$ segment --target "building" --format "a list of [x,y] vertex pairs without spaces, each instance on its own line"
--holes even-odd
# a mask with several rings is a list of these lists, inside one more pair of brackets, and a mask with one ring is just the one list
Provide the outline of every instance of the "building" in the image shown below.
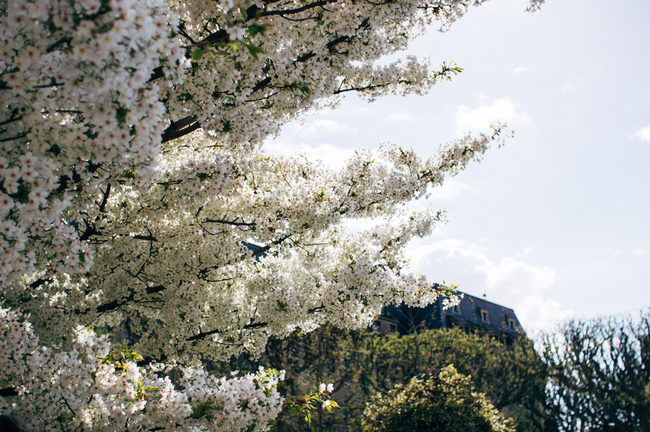
[[422,331],[426,329],[458,328],[469,334],[478,331],[489,335],[505,345],[511,345],[523,334],[520,324],[513,310],[509,308],[490,302],[485,299],[459,292],[457,293],[464,295],[459,304],[448,309],[443,309],[443,298],[439,297],[437,301],[426,307],[422,308],[409,307],[402,305],[385,307],[380,316],[374,324],[376,329],[382,334],[397,333],[404,335]]

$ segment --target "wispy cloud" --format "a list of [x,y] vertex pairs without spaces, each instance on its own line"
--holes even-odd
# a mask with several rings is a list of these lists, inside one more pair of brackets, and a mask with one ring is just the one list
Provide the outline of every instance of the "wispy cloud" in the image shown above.
[[523,73],[528,71],[530,69],[522,67],[517,67],[513,69],[514,74],[515,73]]
[[407,204],[408,207],[418,211],[442,205],[439,201],[447,200],[455,198],[464,193],[473,192],[480,192],[480,188],[476,187],[471,187],[469,184],[462,182],[455,178],[445,180],[443,185],[432,189],[427,199],[418,200]]
[[435,272],[444,275],[449,283],[458,283],[454,278],[462,278],[464,281],[459,288],[475,295],[488,294],[488,300],[513,308],[527,331],[552,328],[556,323],[571,316],[573,312],[564,308],[557,300],[548,297],[545,292],[555,283],[556,274],[551,268],[534,266],[515,256],[503,256],[496,259],[489,256],[490,252],[480,244],[451,238],[410,248],[406,254],[411,260],[411,270],[418,273],[431,274]]
[[325,143],[315,145],[311,145],[306,143],[297,143],[278,139],[265,142],[264,147],[265,152],[270,154],[286,156],[290,156],[301,155],[312,161],[320,160],[327,166],[334,169],[339,169],[343,167],[346,161],[354,155],[354,150],[340,147]]
[[303,137],[320,137],[326,134],[330,134],[343,131],[354,132],[353,128],[330,119],[318,119],[314,120],[310,120],[303,123],[294,123],[289,126],[288,133]]
[[650,141],[650,126],[638,130],[635,135],[636,138],[643,141]]
[[401,113],[397,113],[389,116],[390,121],[391,120],[398,121],[406,121],[411,120],[411,117],[409,115]]
[[459,106],[456,113],[457,133],[464,133],[468,131],[480,132],[484,132],[488,130],[490,125],[498,122],[511,124],[518,121],[529,122],[528,116],[520,111],[518,103],[507,97],[494,100],[491,105],[484,104],[477,108],[472,109],[467,106]]
[[569,83],[565,83],[562,88],[563,91],[571,90],[575,88],[573,85]]

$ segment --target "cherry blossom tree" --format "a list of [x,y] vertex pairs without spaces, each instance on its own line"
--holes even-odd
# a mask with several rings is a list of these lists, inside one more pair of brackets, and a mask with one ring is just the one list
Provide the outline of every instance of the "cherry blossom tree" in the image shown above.
[[[200,362],[262,352],[269,337],[284,337],[296,330],[310,331],[327,322],[346,329],[367,326],[386,303],[425,305],[439,295],[425,279],[404,273],[403,248],[412,237],[428,235],[443,215],[435,212],[407,212],[404,206],[481,156],[505,132],[498,126],[491,136],[466,137],[442,146],[437,157],[425,160],[410,150],[388,145],[375,152],[359,150],[340,172],[316,162],[265,155],[260,142],[306,111],[336,105],[342,95],[355,91],[370,101],[385,94],[420,94],[461,71],[452,63],[436,68],[413,57],[378,67],[375,60],[406,48],[408,40],[435,23],[444,30],[482,0],[293,1],[195,0],[12,0],[0,2],[0,363],[0,403],[31,430],[110,429],[263,430],[283,403],[274,386],[282,374],[272,371],[228,379],[205,375]],[[128,326],[128,349],[116,348],[90,328]],[[346,233],[345,219],[383,217],[384,223],[359,233]],[[174,366],[184,369],[182,388],[176,389],[163,374]],[[544,1],[536,0],[528,8],[533,11]],[[10,407],[1,396],[15,396]]]

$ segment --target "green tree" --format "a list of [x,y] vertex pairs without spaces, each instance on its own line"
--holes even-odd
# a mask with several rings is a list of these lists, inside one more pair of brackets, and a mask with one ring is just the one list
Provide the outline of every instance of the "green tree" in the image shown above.
[[406,387],[399,385],[385,395],[378,393],[364,412],[362,432],[498,432],[514,432],[515,430],[510,421],[504,418],[482,393],[476,392],[469,376],[460,375],[453,365],[449,365],[436,374],[424,374],[413,378]]
[[385,391],[400,383],[404,383],[417,374],[437,370],[449,364],[454,364],[460,373],[470,376],[475,387],[486,395],[495,407],[514,419],[519,429],[530,431],[544,430],[546,417],[545,390],[547,375],[546,367],[535,350],[532,341],[525,337],[521,337],[514,346],[505,347],[487,335],[477,333],[468,335],[457,329],[441,329],[403,336],[392,335],[387,337],[376,336],[378,343],[369,360],[372,365],[373,375],[368,381],[374,384],[374,391]]
[[556,332],[544,336],[542,355],[549,368],[551,381],[548,387],[548,396],[554,420],[561,431],[572,432],[593,431],[614,432],[623,431],[638,432],[650,430],[650,311],[645,311],[639,319],[616,316],[583,321],[575,320],[567,322]]
[[[332,414],[316,413],[311,428],[318,431],[361,431],[361,418],[367,402],[377,393],[386,393],[397,385],[408,383],[413,376],[438,370],[453,363],[460,374],[470,376],[474,387],[484,394],[495,407],[513,420],[520,431],[543,431],[546,425],[545,389],[547,378],[546,367],[528,338],[522,336],[515,345],[506,347],[484,335],[474,334],[468,335],[457,329],[428,330],[418,334],[404,335],[381,335],[371,331],[340,330],[327,326],[306,334],[295,334],[286,339],[270,341],[267,351],[256,363],[242,357],[236,362],[221,365],[220,373],[226,373],[232,369],[255,370],[259,365],[286,370],[286,378],[279,389],[289,396],[300,396],[310,391],[316,382],[333,383],[335,391],[332,397],[342,406]],[[275,430],[284,432],[305,431],[310,428],[285,411],[279,416]]]

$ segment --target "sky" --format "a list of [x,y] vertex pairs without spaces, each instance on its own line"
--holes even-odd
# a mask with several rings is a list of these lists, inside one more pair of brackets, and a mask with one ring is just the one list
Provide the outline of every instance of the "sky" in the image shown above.
[[650,306],[650,98],[650,3],[646,0],[609,1],[597,0],[548,0],[537,14],[525,13],[526,0],[492,0],[481,7],[473,8],[445,34],[433,29],[411,42],[409,50],[400,54],[427,57],[435,64],[452,60],[465,70],[451,81],[437,84],[427,96],[385,97],[370,104],[354,96],[347,96],[336,110],[324,110],[287,125],[279,136],[264,143],[268,153],[303,154],[336,167],[357,148],[376,148],[385,140],[416,149],[422,156],[434,155],[440,144],[463,136],[467,132],[479,133],[498,120],[516,132],[502,148],[490,148],[479,165],[475,163],[434,191],[428,201],[415,204],[416,208],[446,209],[448,222],[438,227],[432,236],[412,242],[407,248],[411,271],[426,275],[430,281],[458,285],[458,289],[514,309],[526,332],[552,329],[559,321],[635,312]]

